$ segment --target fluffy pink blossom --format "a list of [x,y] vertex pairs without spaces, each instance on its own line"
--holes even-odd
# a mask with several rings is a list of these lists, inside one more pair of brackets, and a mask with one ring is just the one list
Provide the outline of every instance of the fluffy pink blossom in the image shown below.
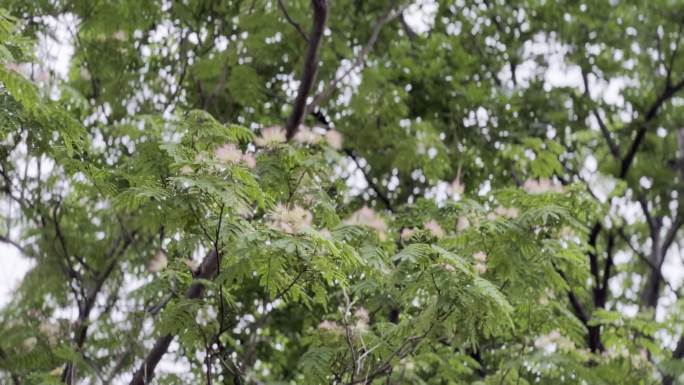
[[479,262],[485,263],[487,259],[487,257],[486,253],[480,251],[476,253],[473,256],[474,259]]
[[279,203],[269,215],[270,223],[270,227],[276,230],[282,231],[289,234],[295,234],[311,227],[313,217],[311,213],[307,210],[298,206],[295,206],[290,209],[284,205]]
[[255,157],[252,154],[246,153],[241,156],[240,162],[246,166],[247,167],[251,169],[256,167],[256,161]]
[[180,172],[181,175],[189,175],[193,173],[194,171],[192,167],[188,165],[184,165],[186,166],[181,167]]
[[470,227],[470,223],[467,217],[461,216],[459,218],[457,222],[457,230],[459,231],[463,231],[469,228]]
[[60,330],[58,325],[47,321],[43,321],[39,326],[39,330],[43,335],[47,337],[48,341],[51,346],[55,346],[58,342],[57,338],[59,334]]
[[359,307],[354,313],[354,315],[357,319],[366,323],[368,323],[370,319],[368,311],[364,308],[363,307]]
[[298,130],[293,139],[297,142],[303,144],[309,144],[314,145],[320,143],[322,136],[312,130],[308,126],[301,125]]
[[424,223],[424,228],[430,232],[434,237],[439,238],[443,237],[446,234],[440,224],[433,220],[429,221]]
[[338,131],[334,130],[330,130],[326,132],[325,136],[327,144],[331,147],[339,151],[342,147],[343,138],[341,133]]
[[318,329],[321,330],[332,332],[336,334],[340,334],[344,331],[342,327],[334,321],[325,320],[318,324]]
[[407,241],[415,232],[415,230],[411,228],[403,228],[400,236],[403,241]]
[[450,191],[453,196],[460,195],[464,194],[465,186],[460,180],[460,178],[455,178],[450,185]]
[[523,187],[525,191],[531,194],[554,193],[562,193],[563,191],[562,186],[555,184],[551,180],[547,179],[543,179],[535,180],[529,179],[524,182]]
[[79,73],[82,80],[89,81],[92,79],[91,75],[87,68],[86,69],[85,67],[80,69]]
[[121,41],[125,41],[126,39],[126,33],[122,30],[118,30],[112,34],[112,37],[116,40]]
[[241,150],[233,143],[227,143],[217,148],[214,152],[215,158],[219,161],[223,163],[237,164],[241,159],[243,155]]
[[518,209],[513,207],[509,208],[508,208],[500,206],[495,209],[495,213],[501,217],[510,218],[512,219],[517,217],[518,215]]
[[363,206],[363,207],[352,214],[349,218],[344,221],[345,224],[362,226],[366,226],[374,229],[378,234],[381,240],[384,239],[387,226],[383,218],[379,215],[371,208],[367,206]]
[[261,135],[255,139],[255,143],[259,146],[266,147],[270,147],[282,143],[286,143],[286,132],[282,127],[278,126],[272,126],[261,130]]
[[487,254],[481,251],[477,252],[473,256],[476,262],[475,266],[474,266],[476,271],[480,274],[484,274],[487,270],[487,266],[486,264],[487,258]]
[[150,261],[148,265],[148,271],[153,273],[161,271],[167,267],[168,261],[166,254],[160,249]]
[[22,347],[27,351],[29,352],[33,350],[37,343],[37,338],[35,337],[31,337],[24,339],[22,343]]
[[191,259],[184,259],[183,262],[191,271],[196,271],[200,264],[198,261]]

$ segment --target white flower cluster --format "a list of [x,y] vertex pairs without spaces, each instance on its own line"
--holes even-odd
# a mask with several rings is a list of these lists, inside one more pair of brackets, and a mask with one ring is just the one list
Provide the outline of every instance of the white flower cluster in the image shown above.
[[563,188],[559,185],[554,183],[548,179],[543,179],[533,180],[529,179],[524,182],[523,187],[525,191],[531,194],[556,193],[563,193]]
[[39,331],[47,338],[48,342],[51,346],[56,346],[60,329],[58,325],[47,321],[43,321],[39,326]]
[[[306,126],[301,125],[294,137],[295,141],[301,144],[307,144],[314,145],[318,144],[323,140],[323,136],[317,132]],[[341,150],[343,139],[341,133],[335,130],[327,130],[324,135],[326,143],[331,147],[337,150]]]
[[535,339],[534,346],[538,349],[542,350],[548,353],[552,353],[559,349],[565,351],[572,350],[576,347],[573,342],[567,338],[561,335],[561,334],[558,330],[554,330],[549,333],[545,335],[540,336]]
[[440,224],[433,220],[424,223],[424,228],[430,232],[433,236],[437,238],[441,238],[445,235],[445,231],[443,229]]
[[295,234],[307,229],[311,228],[313,217],[310,211],[295,205],[291,209],[280,203],[278,203],[269,216],[270,221],[269,226],[273,229],[290,234]]
[[499,206],[495,209],[494,213],[499,216],[501,217],[513,219],[518,217],[519,213],[518,209],[513,207],[508,208],[500,206]]
[[381,240],[385,240],[385,233],[387,229],[387,226],[383,218],[379,215],[371,208],[363,206],[343,222],[349,225],[366,226],[375,230]]
[[148,262],[148,271],[154,273],[161,271],[166,268],[168,263],[168,259],[166,255],[163,250],[159,250],[152,259]]
[[[439,223],[433,220],[429,220],[423,224],[424,229],[428,231],[432,235],[437,238],[442,238],[445,234],[444,230]],[[413,228],[403,228],[400,236],[403,241],[407,241],[414,234],[416,230]]]
[[321,330],[331,332],[334,334],[341,334],[344,332],[344,328],[340,325],[337,322],[328,320],[323,320],[325,321],[320,322],[317,329]]
[[255,139],[256,145],[263,147],[273,147],[279,144],[286,142],[286,132],[282,127],[278,126],[270,126],[272,127],[265,128],[261,130],[261,135]]
[[461,182],[460,177],[458,177],[452,181],[449,187],[449,192],[450,192],[452,196],[458,196],[463,195],[463,194],[465,190],[465,185]]
[[473,258],[476,260],[475,269],[479,274],[484,274],[487,270],[487,264],[486,266],[487,258],[487,254],[481,251],[478,252],[473,255]]
[[256,161],[253,155],[248,153],[243,153],[235,144],[231,143],[227,143],[215,149],[214,154],[215,158],[220,162],[226,164],[241,164],[249,168],[254,168],[256,165]]
[[458,218],[457,225],[457,231],[461,232],[469,228],[470,227],[470,223],[467,217],[463,216],[462,216]]
[[368,311],[364,307],[360,307],[354,312],[354,316],[357,321],[354,327],[355,330],[362,333],[368,330],[368,327],[370,319]]

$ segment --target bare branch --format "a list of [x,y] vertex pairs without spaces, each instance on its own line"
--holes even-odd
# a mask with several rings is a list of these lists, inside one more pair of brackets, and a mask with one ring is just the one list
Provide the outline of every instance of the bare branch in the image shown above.
[[682,226],[684,221],[681,217],[681,215],[677,215],[673,220],[672,224],[665,236],[665,237],[661,246],[659,262],[659,266],[662,267],[667,252],[674,241],[677,233]]
[[646,113],[643,121],[639,127],[637,133],[621,163],[619,178],[624,178],[627,174],[632,163],[650,125],[649,123],[656,117],[658,112],[665,102],[667,102],[671,97],[684,88],[684,78],[673,86],[667,86],[663,92],[649,108]]
[[649,227],[651,233],[654,233],[656,230],[656,226],[657,226],[656,222],[651,214],[646,201],[644,197],[639,195],[638,200],[638,201],[642,209],[642,211],[646,219],[647,224]]
[[[85,344],[88,330],[90,314],[93,308],[104,283],[111,275],[118,262],[119,257],[123,255],[125,251],[134,239],[123,236],[116,240],[108,252],[105,259],[110,261],[103,271],[99,273],[87,294],[84,294],[83,305],[79,305],[79,314],[74,339],[75,346],[79,349]],[[75,366],[70,361],[66,366],[62,374],[62,381],[68,384],[73,384],[75,381]]]
[[[659,268],[653,264],[647,256],[633,244],[627,235],[624,231],[625,230],[621,228],[616,231],[636,256],[641,260],[652,270],[656,270]],[[677,291],[671,283],[664,277],[662,277],[662,281],[669,287],[672,292],[676,293]]]
[[613,251],[615,236],[613,233],[607,235],[606,255],[606,259],[602,278],[602,282],[600,286],[600,297],[597,305],[604,307],[606,303],[607,297],[608,284],[611,274],[611,270],[613,266],[614,262],[613,257]]
[[301,25],[292,19],[282,1],[283,0],[278,0],[278,5],[285,17],[289,24],[291,24],[299,33],[303,39],[307,42],[309,42],[309,39],[306,34],[301,27]]
[[30,255],[29,251],[25,248],[18,242],[11,239],[10,239],[9,235],[5,236],[0,236],[0,242],[5,243],[14,247],[21,253],[25,256],[29,256]]
[[364,169],[360,164],[358,158],[351,149],[344,149],[344,151],[354,162],[363,175],[369,186],[375,193],[380,201],[384,204],[387,209],[394,212],[391,202],[388,197],[384,194],[382,192],[377,184],[373,182],[372,178],[368,175]]
[[[613,140],[608,129],[600,115],[595,109],[590,110],[596,119],[598,123],[601,132],[605,139],[611,153],[619,162],[621,158],[618,147]],[[591,103],[592,101],[590,94],[588,78],[588,73],[583,69],[581,70],[584,87],[584,95]]]
[[408,24],[405,19],[405,18],[402,12],[399,18],[400,18],[400,22],[402,26],[402,27],[410,41],[413,41],[418,35]]
[[304,63],[297,96],[294,102],[293,109],[286,123],[286,138],[289,140],[294,137],[306,110],[306,102],[307,98],[315,79],[318,65],[318,52],[323,34],[328,12],[328,7],[327,0],[313,0],[311,1],[314,12],[314,19],[309,41],[308,47]]
[[644,305],[649,308],[655,308],[659,302],[661,285],[664,280],[662,272],[662,267],[664,263],[667,252],[673,242],[678,231],[681,227],[683,223],[681,217],[677,216],[670,227],[662,240],[660,234],[661,225],[659,224],[657,228],[657,233],[651,234],[652,244],[652,250],[650,260],[655,267],[648,276],[641,298]]
[[554,264],[553,265],[556,271],[564,281],[568,287],[568,297],[575,313],[578,319],[587,327],[588,327],[589,316],[587,314],[577,296],[570,286],[570,284],[563,271]]
[[346,79],[354,70],[362,65],[375,44],[383,27],[385,25],[401,15],[406,6],[404,6],[394,10],[391,9],[378,19],[373,26],[370,38],[356,57],[351,65],[344,73],[330,81],[324,89],[314,97],[313,101],[307,106],[306,111],[308,115],[319,105],[330,98],[337,88],[339,83]]

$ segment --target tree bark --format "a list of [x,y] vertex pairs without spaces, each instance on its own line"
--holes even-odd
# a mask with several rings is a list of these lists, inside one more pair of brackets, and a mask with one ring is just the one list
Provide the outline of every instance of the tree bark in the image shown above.
[[293,105],[293,109],[286,122],[286,137],[288,141],[294,137],[303,118],[306,109],[307,99],[310,91],[315,80],[318,64],[318,52],[323,35],[328,12],[328,5],[327,0],[311,0],[314,13],[314,19],[312,29],[309,38],[309,42],[297,95]]

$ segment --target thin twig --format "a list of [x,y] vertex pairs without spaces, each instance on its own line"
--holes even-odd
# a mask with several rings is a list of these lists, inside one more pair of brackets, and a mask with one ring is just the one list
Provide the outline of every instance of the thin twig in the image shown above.
[[304,40],[308,43],[309,39],[305,32],[303,30],[300,24],[293,20],[289,14],[285,6],[282,1],[283,0],[278,0],[278,5],[285,17],[289,24],[291,24],[298,32]]

